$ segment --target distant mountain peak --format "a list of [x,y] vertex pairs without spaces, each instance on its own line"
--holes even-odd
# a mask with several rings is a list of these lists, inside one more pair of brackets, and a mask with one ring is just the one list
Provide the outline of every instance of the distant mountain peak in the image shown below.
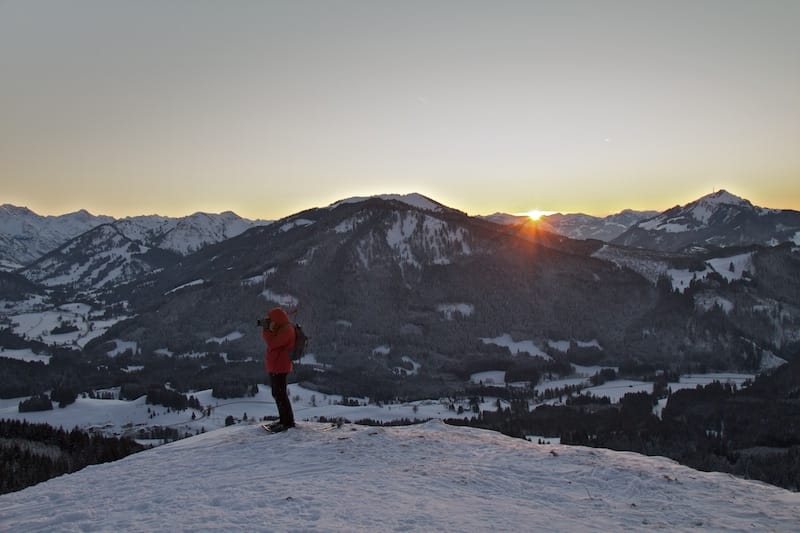
[[411,193],[407,194],[382,194],[365,197],[352,197],[338,201],[327,207],[333,209],[342,205],[352,203],[357,203],[376,198],[388,201],[398,201],[423,210],[434,211],[440,211],[448,208],[447,207],[419,193]]
[[800,213],[793,211],[777,211],[755,206],[749,201],[722,189],[682,206],[676,206],[656,216],[640,222],[614,240],[615,244],[666,251],[678,251],[692,245],[743,246],[755,244],[771,246],[794,240],[800,229]]
[[0,214],[3,214],[7,216],[38,216],[33,212],[29,208],[25,207],[16,206],[11,204],[3,204],[0,208]]
[[[106,216],[95,216],[85,210],[58,216],[41,216],[26,209],[4,204],[0,209],[0,269],[5,270],[29,267],[49,255],[54,254],[49,260],[28,271],[28,275],[48,285],[60,285],[66,283],[91,283],[94,278],[88,275],[89,270],[80,270],[86,274],[81,281],[60,273],[72,267],[100,271],[107,268],[116,275],[127,276],[123,268],[113,269],[111,265],[127,265],[132,262],[138,264],[140,258],[131,251],[154,249],[187,255],[207,245],[217,243],[240,234],[255,226],[270,222],[245,220],[229,210],[219,215],[201,212],[179,218],[156,215],[143,215],[116,219]],[[78,238],[86,250],[93,250],[95,255],[85,253],[71,254],[72,248],[63,248],[65,244]],[[131,267],[130,273],[148,271],[151,267]],[[109,233],[107,225],[115,230]],[[110,276],[104,282],[112,281]]]
[[[659,214],[656,212],[627,209],[622,212],[604,217],[598,217],[581,213],[564,214],[560,212],[543,216],[537,221],[533,223],[539,228],[549,232],[579,240],[592,239],[606,241],[611,241],[636,223]],[[490,215],[477,217],[497,224],[508,225],[527,224],[531,223],[529,217],[522,215],[513,215],[501,213],[497,213]]]
[[[54,250],[69,240],[99,225],[112,221],[112,217],[92,215],[84,210],[57,216],[41,216],[27,208],[5,204],[0,207],[0,260],[5,265],[26,265],[47,253]],[[3,270],[9,266],[2,266]]]
[[694,203],[703,203],[715,205],[729,205],[748,206],[752,206],[751,202],[733,194],[724,189],[720,189],[720,190],[707,195],[699,199]]

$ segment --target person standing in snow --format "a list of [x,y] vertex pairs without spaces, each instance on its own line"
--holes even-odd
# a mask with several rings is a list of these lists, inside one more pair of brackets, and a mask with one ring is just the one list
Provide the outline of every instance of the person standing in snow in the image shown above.
[[266,370],[269,376],[272,394],[277,406],[280,421],[270,426],[271,431],[282,431],[295,426],[294,417],[287,389],[287,378],[293,367],[291,355],[295,345],[295,330],[286,312],[281,307],[277,307],[268,312],[268,317],[260,322],[263,328],[262,334],[267,346],[265,361]]

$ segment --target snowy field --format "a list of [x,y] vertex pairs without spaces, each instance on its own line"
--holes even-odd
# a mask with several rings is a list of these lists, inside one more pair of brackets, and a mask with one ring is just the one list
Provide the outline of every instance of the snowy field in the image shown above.
[[[591,394],[597,397],[608,397],[612,403],[618,403],[625,394],[642,392],[653,393],[653,383],[633,380],[611,380],[599,386],[585,388],[582,392]],[[751,374],[713,373],[711,374],[702,374],[684,375],[680,377],[678,382],[669,382],[668,386],[673,392],[683,389],[692,389],[698,386],[704,386],[714,382],[727,383],[741,387],[747,380],[753,380],[755,376]]]
[[[108,435],[135,435],[136,430],[150,426],[165,426],[193,434],[224,427],[226,418],[232,415],[236,420],[249,419],[260,419],[266,416],[277,416],[277,410],[269,387],[260,384],[258,394],[252,397],[225,399],[214,398],[209,390],[193,393],[203,407],[211,407],[211,415],[205,415],[201,411],[190,409],[180,412],[171,410],[159,405],[147,405],[144,397],[132,401],[105,399],[78,398],[75,403],[48,411],[19,413],[18,404],[23,398],[0,400],[0,419],[26,420],[35,423],[46,423],[54,427],[97,429]],[[341,405],[343,398],[339,395],[326,395],[295,385],[289,385],[289,391],[297,420],[316,420],[320,417],[331,419],[342,418],[353,422],[366,419],[388,422],[404,419],[428,419],[461,418],[472,415],[468,401],[453,404],[456,411],[459,405],[465,409],[461,416],[449,409],[451,402],[447,400],[423,400],[400,404],[367,404],[366,399],[350,398],[362,404],[358,406]],[[487,397],[479,407],[483,410],[496,410],[496,399]]]
[[47,355],[42,355],[34,353],[31,349],[10,349],[0,348],[0,357],[2,357],[19,360],[27,362],[41,362],[47,364],[50,362],[51,356]]
[[[609,381],[599,386],[591,386],[588,378],[607,368],[617,370],[613,367],[572,365],[575,373],[571,376],[547,380],[543,380],[534,387],[539,394],[543,394],[547,390],[555,390],[567,387],[580,387],[582,393],[588,393],[598,397],[608,397],[612,403],[618,403],[625,394],[641,392],[653,393],[653,383],[644,381],[618,379]],[[707,385],[716,381],[724,384],[728,383],[741,388],[747,381],[751,381],[755,378],[755,374],[721,373],[682,375],[678,381],[667,384],[673,391]],[[504,371],[487,371],[474,374],[470,377],[472,383],[490,386],[519,386],[520,384],[506,382]],[[558,403],[556,400],[546,403]]]
[[510,334],[503,334],[495,338],[480,338],[484,344],[493,344],[499,346],[508,348],[512,355],[518,355],[524,353],[530,356],[539,357],[548,360],[553,359],[538,347],[533,340],[527,340],[515,341]]
[[668,269],[667,274],[672,280],[673,289],[682,293],[687,289],[693,279],[702,279],[713,272],[719,273],[724,278],[728,281],[741,280],[745,272],[753,272],[752,251],[748,253],[725,257],[711,259],[706,262],[706,268],[702,271],[697,272],[684,269]]
[[[215,399],[209,390],[187,394],[195,397],[203,407],[211,407],[211,415],[193,409],[177,412],[158,405],[147,405],[144,397],[131,401],[112,399],[94,399],[78,397],[75,403],[48,411],[18,413],[18,403],[26,398],[0,400],[0,418],[22,420],[70,429],[76,427],[99,430],[108,435],[135,435],[136,431],[151,426],[167,426],[191,434],[224,427],[226,418],[230,416],[237,420],[275,416],[277,412],[269,387],[262,384],[254,397]],[[294,384],[288,387],[297,420],[315,421],[322,417],[329,419],[345,419],[353,422],[365,419],[388,422],[404,419],[415,420],[473,417],[469,400],[433,399],[394,404],[369,404],[366,398],[353,398],[359,405],[341,405],[343,398],[339,395],[326,395]],[[548,389],[555,390],[570,386],[580,386],[581,392],[600,397],[607,396],[615,404],[627,393],[652,392],[654,385],[650,382],[627,380],[613,380],[593,388],[587,378],[605,367],[576,367],[575,375],[561,379],[543,381],[534,387],[541,395]],[[752,374],[713,373],[682,376],[679,382],[668,384],[673,391],[705,385],[715,381],[734,384],[740,388],[745,381],[755,378]],[[490,371],[471,375],[471,381],[476,384],[518,387],[528,385],[524,383],[506,383],[504,371]],[[486,396],[480,406],[481,411],[496,411],[498,398]],[[566,395],[547,400],[548,405],[565,401]],[[404,358],[417,369],[417,365],[412,359]],[[117,398],[118,390],[112,388],[111,393]],[[462,414],[457,414],[459,406],[463,408]],[[655,412],[660,413],[663,404]]]
[[240,424],[135,454],[115,462],[94,466],[0,497],[0,530],[7,531],[461,531],[638,531],[655,529],[673,531],[796,531],[800,520],[800,494],[723,474],[699,472],[663,458],[591,448],[538,444],[479,429],[451,427],[436,421],[417,426],[382,428],[346,425],[339,428],[308,422],[283,434],[270,435],[254,424]]
[[[116,323],[129,318],[128,316],[120,316],[112,318],[100,318],[101,312],[84,303],[70,303],[44,311],[40,309],[42,301],[38,300],[34,302],[15,303],[8,317],[11,322],[13,332],[17,335],[39,341],[49,345],[72,346],[76,348],[83,348],[90,341],[101,336]],[[52,333],[58,326],[67,326],[74,331],[64,333]],[[0,357],[22,358],[22,356],[11,353],[0,352]]]

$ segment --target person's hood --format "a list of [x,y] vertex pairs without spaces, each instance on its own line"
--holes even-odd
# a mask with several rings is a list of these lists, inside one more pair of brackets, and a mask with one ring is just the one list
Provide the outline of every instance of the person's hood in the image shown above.
[[278,326],[284,325],[290,323],[290,320],[288,315],[281,307],[277,307],[269,311],[268,316],[270,320]]

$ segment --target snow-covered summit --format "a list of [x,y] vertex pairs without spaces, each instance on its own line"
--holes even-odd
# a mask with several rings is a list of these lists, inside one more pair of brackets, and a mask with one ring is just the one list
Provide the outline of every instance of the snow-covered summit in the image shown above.
[[694,219],[705,224],[710,221],[712,216],[720,209],[726,206],[734,206],[740,208],[745,208],[754,209],[754,207],[749,201],[734,195],[724,190],[720,190],[699,199],[686,207]]
[[242,218],[229,210],[220,214],[212,214],[200,212],[184,217],[174,218],[155,215],[131,217],[119,220],[115,223],[126,237],[147,245],[173,251],[183,255],[196,251],[209,244],[217,243],[240,234],[253,226],[269,224],[270,222],[259,220],[254,221]]
[[676,206],[658,215],[635,224],[612,242],[616,244],[667,251],[678,251],[691,245],[742,246],[754,244],[773,245],[791,241],[800,229],[800,213],[789,210],[773,210],[755,206],[750,202],[725,190],[720,190],[682,206]]
[[800,522],[800,494],[718,473],[699,472],[665,459],[591,448],[536,444],[485,430],[451,427],[437,421],[417,426],[382,428],[348,425],[332,429],[324,424],[306,423],[285,433],[269,435],[256,425],[235,425],[136,454],[116,462],[96,466],[0,497],[0,529],[8,531],[173,531],[177,530],[262,531],[604,531],[667,528],[674,531],[703,529],[793,531]]
[[445,206],[419,193],[412,193],[408,194],[389,194],[375,195],[368,197],[352,197],[338,201],[330,205],[328,209],[332,209],[344,204],[362,202],[374,198],[390,201],[398,201],[419,209],[433,211],[440,211],[446,208]]
[[157,215],[145,215],[118,219],[108,216],[95,216],[85,210],[58,216],[41,216],[26,208],[5,204],[0,207],[0,264],[9,265],[4,269],[16,269],[30,264],[74,239],[102,225],[112,224],[121,235],[130,240],[150,248],[159,248],[183,255],[193,252],[209,244],[217,243],[240,234],[252,227],[271,223],[270,221],[245,219],[230,211],[214,214],[198,212],[188,216],[176,218]]
[[698,199],[695,203],[699,204],[714,205],[729,205],[752,206],[751,202],[733,194],[724,189],[712,193]]
[[14,268],[18,268],[57,248],[67,241],[98,226],[113,221],[113,217],[93,215],[84,210],[57,216],[40,216],[26,207],[19,207],[4,203],[0,208],[0,260]]

